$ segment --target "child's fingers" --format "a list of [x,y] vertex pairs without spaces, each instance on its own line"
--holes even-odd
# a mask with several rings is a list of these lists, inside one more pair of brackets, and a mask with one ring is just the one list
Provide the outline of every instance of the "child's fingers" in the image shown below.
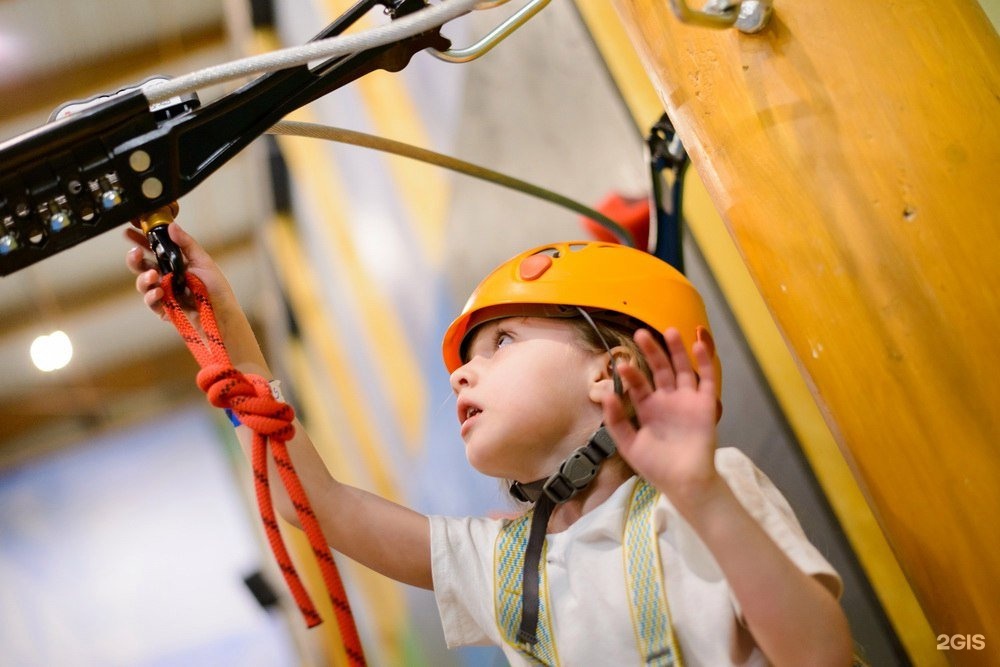
[[154,269],[150,269],[139,274],[136,278],[135,285],[137,290],[143,297],[143,301],[148,308],[162,318],[164,314],[162,302],[164,295],[163,289],[159,286],[160,280],[160,275],[158,271]]
[[610,391],[602,400],[605,427],[619,449],[628,446],[635,434],[635,430],[619,396]]
[[634,336],[636,343],[645,357],[653,376],[653,380],[656,388],[672,389],[675,385],[675,370],[670,357],[660,344],[656,341],[650,332],[644,329],[639,329]]
[[150,290],[150,289],[159,285],[161,278],[158,270],[153,268],[142,271],[137,275],[135,283],[137,291],[144,294]]
[[147,236],[139,229],[130,226],[125,228],[124,234],[127,240],[147,249],[149,248],[149,244]]
[[692,350],[698,369],[698,386],[700,390],[713,395],[716,393],[716,384],[717,380],[715,367],[713,363],[713,355],[708,345],[698,340],[693,346]]
[[140,247],[135,246],[126,253],[126,266],[133,274],[138,275],[143,271],[142,267],[143,257],[143,251]]
[[126,265],[133,274],[138,275],[151,269],[157,268],[156,263],[142,247],[136,246],[129,250],[126,256]]
[[684,346],[680,332],[674,328],[669,328],[663,333],[672,364],[677,388],[695,389],[698,385],[698,380],[692,367],[690,359]]
[[622,380],[625,389],[628,393],[634,405],[640,405],[654,390],[645,376],[639,368],[632,364],[624,362],[617,363],[616,369]]
[[206,267],[212,265],[213,261],[211,257],[194,238],[183,229],[179,223],[175,222],[169,225],[168,232],[170,237],[178,246],[189,263],[194,266]]
[[151,289],[143,294],[143,299],[146,306],[158,314],[162,309],[162,300],[165,295],[161,287],[156,287]]

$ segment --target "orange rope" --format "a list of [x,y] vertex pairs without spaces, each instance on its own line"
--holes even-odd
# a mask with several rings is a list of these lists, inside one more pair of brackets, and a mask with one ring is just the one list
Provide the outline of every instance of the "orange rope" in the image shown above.
[[294,434],[294,411],[289,405],[275,399],[265,378],[255,375],[245,375],[233,367],[224,346],[204,284],[194,274],[187,274],[187,284],[195,303],[206,339],[201,338],[176,298],[171,273],[160,279],[164,295],[163,303],[167,313],[201,368],[197,376],[197,383],[213,406],[232,409],[243,423],[253,430],[252,463],[257,501],[268,541],[287,584],[308,626],[313,627],[323,622],[302,583],[282,539],[274,510],[268,481],[267,448],[269,441],[279,475],[288,493],[317,560],[331,600],[347,656],[352,665],[365,665],[364,653],[342,581],[326,540],[289,456],[286,443]]

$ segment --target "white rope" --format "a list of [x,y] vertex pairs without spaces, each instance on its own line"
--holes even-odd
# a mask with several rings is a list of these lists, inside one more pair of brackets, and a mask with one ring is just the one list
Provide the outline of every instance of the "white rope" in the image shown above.
[[395,42],[440,26],[449,21],[472,11],[481,0],[447,0],[437,5],[431,6],[395,20],[388,24],[350,35],[342,35],[270,52],[266,54],[244,58],[200,70],[163,82],[151,83],[142,89],[151,105],[215,84],[292,67],[360,51]]
[[636,247],[631,233],[609,217],[570,198],[529,182],[456,158],[402,142],[342,128],[312,123],[283,120],[273,125],[267,132],[271,134],[295,136],[333,141],[386,152],[445,168],[455,172],[497,184],[549,202],[575,212],[594,221],[612,233],[625,245]]

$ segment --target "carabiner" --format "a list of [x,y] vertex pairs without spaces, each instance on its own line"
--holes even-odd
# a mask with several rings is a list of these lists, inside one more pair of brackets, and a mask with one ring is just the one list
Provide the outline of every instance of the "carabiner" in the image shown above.
[[[434,49],[428,49],[428,53],[441,60],[453,63],[461,63],[468,62],[482,56],[549,4],[550,0],[531,0],[520,9],[496,27],[478,42],[466,48],[442,51]],[[476,9],[488,9],[505,4],[510,0],[498,0],[491,2],[484,2]]]
[[179,210],[178,204],[174,202],[139,218],[138,223],[145,234],[156,257],[159,269],[162,275],[172,274],[173,286],[177,294],[183,294],[185,286],[185,272],[186,268],[183,255],[179,247],[169,236],[168,226],[174,219]]
[[[645,149],[651,177],[650,206],[650,252],[683,273],[685,273],[682,241],[684,176],[690,159],[668,116],[665,112],[652,127],[646,141]],[[663,172],[668,171],[673,175],[669,185],[669,192],[664,192]]]

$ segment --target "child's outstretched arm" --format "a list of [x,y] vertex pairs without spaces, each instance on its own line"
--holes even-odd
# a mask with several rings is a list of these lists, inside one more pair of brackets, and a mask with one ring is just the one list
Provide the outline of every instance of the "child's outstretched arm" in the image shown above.
[[797,567],[745,509],[715,467],[716,431],[716,376],[708,348],[699,341],[692,346],[698,374],[692,368],[678,332],[672,328],[665,333],[669,356],[647,331],[640,330],[634,337],[654,373],[652,385],[635,365],[622,363],[618,367],[642,427],[634,429],[618,397],[610,394],[604,401],[605,422],[621,454],[634,470],[663,492],[712,552],[741,607],[746,624],[759,647],[774,665],[850,665],[853,648],[848,624],[838,601],[820,582]]
[[[428,520],[425,516],[360,489],[341,484],[331,476],[304,428],[296,421],[295,436],[287,443],[290,456],[326,538],[332,548],[374,570],[399,581],[428,589],[432,587]],[[240,372],[273,378],[252,329],[227,280],[213,259],[176,222],[169,225],[169,234],[184,254],[188,265],[187,271],[202,280],[208,291],[219,328],[232,363]],[[136,287],[148,308],[166,320],[162,304],[163,292],[159,286],[160,275],[145,245],[145,237],[138,230],[128,229],[127,236],[138,245],[127,253],[126,264],[136,278]],[[296,512],[282,484],[273,484],[275,509],[289,522],[298,525]],[[253,433],[245,425],[235,429],[244,451],[249,456]],[[278,479],[273,460],[269,462],[271,479]],[[187,313],[197,327],[196,313]]]

